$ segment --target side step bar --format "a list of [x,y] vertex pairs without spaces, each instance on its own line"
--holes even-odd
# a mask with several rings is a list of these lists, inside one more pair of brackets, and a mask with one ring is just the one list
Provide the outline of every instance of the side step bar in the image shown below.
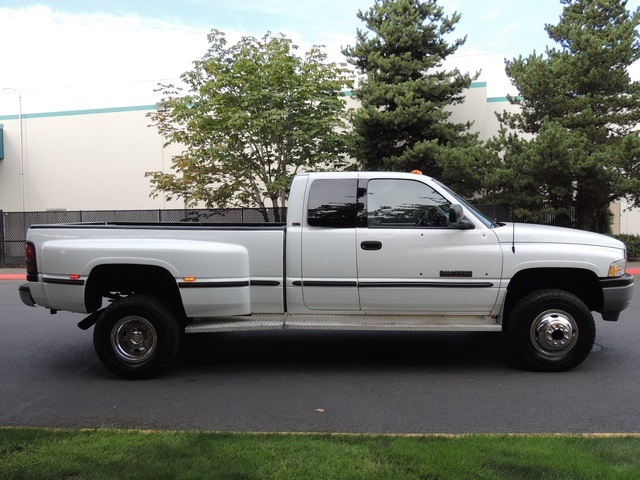
[[205,333],[256,330],[294,329],[301,330],[357,330],[380,331],[501,331],[502,327],[497,321],[495,317],[485,316],[402,316],[362,315],[303,315],[263,314],[265,315],[231,316],[201,319],[194,319],[185,329],[185,333]]

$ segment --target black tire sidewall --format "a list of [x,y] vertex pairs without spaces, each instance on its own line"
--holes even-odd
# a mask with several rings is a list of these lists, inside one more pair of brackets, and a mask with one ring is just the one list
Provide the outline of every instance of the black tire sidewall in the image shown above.
[[[580,364],[590,353],[595,340],[595,325],[592,314],[584,302],[574,295],[565,290],[538,290],[524,297],[517,303],[509,316],[506,331],[509,343],[516,356],[525,367],[535,370],[548,371],[562,371],[571,369]],[[578,335],[576,343],[569,351],[557,356],[551,356],[545,355],[536,349],[531,339],[531,330],[532,324],[538,315],[547,310],[559,310],[571,315],[577,325]]]
[[[93,334],[94,346],[97,355],[103,365],[118,376],[129,379],[144,379],[154,377],[167,368],[173,361],[179,349],[181,341],[181,329],[172,311],[158,299],[149,296],[136,294],[118,300],[104,310],[100,315],[96,323]],[[157,344],[155,350],[148,359],[143,362],[137,363],[128,362],[119,356],[112,347],[110,338],[113,327],[121,319],[130,315],[140,316],[153,325],[157,335]]]

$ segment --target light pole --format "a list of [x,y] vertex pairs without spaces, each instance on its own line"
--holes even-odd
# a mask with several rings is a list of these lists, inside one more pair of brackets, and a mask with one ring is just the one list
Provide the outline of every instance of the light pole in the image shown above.
[[20,92],[16,89],[11,87],[7,87],[2,89],[2,91],[12,91],[16,93],[18,97],[19,109],[19,113],[18,117],[19,123],[20,147],[20,180],[21,202],[21,209],[23,213],[25,210],[25,202],[24,179],[24,144],[23,122],[22,105],[22,101]]

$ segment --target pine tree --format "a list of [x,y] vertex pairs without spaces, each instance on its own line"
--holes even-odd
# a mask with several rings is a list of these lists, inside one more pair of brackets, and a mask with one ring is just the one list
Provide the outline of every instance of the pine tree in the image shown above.
[[[461,17],[457,12],[448,17],[435,0],[375,0],[375,4],[366,12],[360,11],[357,17],[366,23],[368,31],[357,30],[356,44],[343,49],[344,55],[363,77],[353,93],[362,106],[351,116],[356,138],[354,156],[366,169],[410,171],[416,168],[431,176],[441,176],[446,166],[458,165],[458,179],[467,178],[461,173],[475,169],[471,166],[478,155],[478,136],[469,132],[472,123],[450,123],[450,113],[446,107],[463,101],[463,91],[478,77],[460,73],[457,69],[445,71],[442,63],[465,42],[466,37],[448,43],[447,38]],[[464,189],[471,192],[477,185],[466,184]],[[453,156],[448,149],[459,149]]]
[[[537,217],[549,206],[554,210],[567,209],[573,202],[577,207],[579,228],[606,231],[609,222],[603,222],[612,201],[626,196],[640,206],[640,140],[636,131],[640,121],[640,83],[631,81],[628,70],[629,66],[640,58],[640,44],[636,30],[640,20],[640,10],[632,14],[626,9],[626,0],[561,0],[564,9],[557,25],[547,25],[545,29],[558,46],[547,50],[545,55],[534,54],[506,62],[506,71],[519,91],[521,97],[510,99],[522,107],[518,114],[504,114],[501,118],[505,125],[516,131],[517,135],[507,135],[505,130],[495,143],[503,154],[502,161],[489,176],[494,180],[493,189],[507,196],[523,215]],[[535,209],[527,195],[538,195],[542,200]]]

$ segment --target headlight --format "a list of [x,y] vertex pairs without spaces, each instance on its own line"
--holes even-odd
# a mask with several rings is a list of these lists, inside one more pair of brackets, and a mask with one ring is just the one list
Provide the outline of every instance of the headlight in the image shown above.
[[622,259],[611,263],[611,264],[608,271],[608,277],[617,277],[623,275],[626,271],[626,259]]

